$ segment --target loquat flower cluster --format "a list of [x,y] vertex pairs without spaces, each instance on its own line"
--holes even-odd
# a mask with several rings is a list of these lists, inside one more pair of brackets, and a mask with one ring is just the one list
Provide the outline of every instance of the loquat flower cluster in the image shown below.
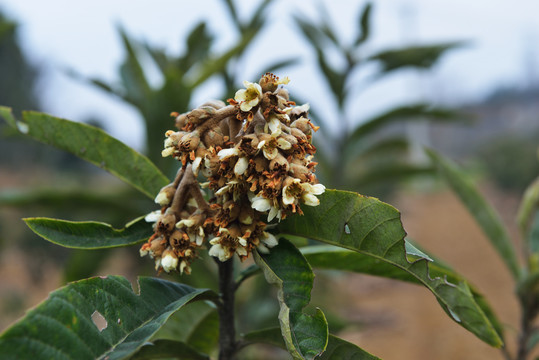
[[[177,131],[167,130],[162,156],[171,156],[180,161],[182,165],[174,181],[161,190],[155,200],[162,208],[146,217],[147,221],[154,222],[154,235],[140,249],[141,256],[148,255],[155,259],[156,269],[168,272],[175,270],[190,273],[190,265],[197,256],[197,251],[204,246],[209,246],[209,254],[224,262],[236,254],[244,261],[254,249],[265,254],[278,243],[277,238],[266,230],[266,226],[275,219],[279,221],[294,213],[302,214],[301,205],[315,206],[320,203],[316,195],[324,193],[325,187],[318,182],[314,174],[316,163],[312,160],[316,150],[312,143],[312,131],[317,129],[308,118],[309,105],[297,106],[289,98],[288,91],[279,85],[289,84],[288,78],[281,79],[267,72],[258,83],[244,82],[245,89],[237,90],[234,99],[228,99],[229,106],[220,101],[211,101],[185,114],[174,113]],[[197,178],[204,178],[205,182],[199,183]]]

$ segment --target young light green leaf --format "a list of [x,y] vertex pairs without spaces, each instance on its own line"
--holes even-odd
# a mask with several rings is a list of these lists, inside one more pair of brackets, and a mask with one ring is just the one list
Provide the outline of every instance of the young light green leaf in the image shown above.
[[53,243],[67,248],[84,249],[99,249],[130,246],[140,243],[148,239],[153,233],[152,226],[141,217],[130,222],[122,229],[115,229],[110,225],[105,223],[90,221],[78,222],[48,218],[29,218],[23,219],[30,229],[43,238]]
[[[357,346],[344,340],[332,335],[329,335],[326,350],[322,355],[316,358],[318,360],[347,360],[351,359],[356,360],[375,360],[380,358],[370,354]],[[280,328],[272,328],[257,331],[246,334],[244,338],[248,345],[258,343],[263,343],[286,349],[286,346],[280,333]]]
[[[190,302],[209,299],[215,300],[218,296],[210,290],[192,288],[186,285],[153,278],[139,277],[140,294],[134,293],[128,279],[118,276],[92,278],[72,283],[51,293],[48,298],[0,336],[0,354],[7,359],[31,360],[50,359],[66,360],[71,359],[81,360],[98,358],[112,360],[128,358],[140,348],[165,322],[174,312]],[[96,318],[100,318],[102,322],[98,328]]]
[[376,199],[345,191],[327,190],[324,194],[319,196],[320,205],[316,207],[303,207],[304,216],[291,216],[279,224],[277,229],[280,233],[302,236],[352,250],[398,267],[415,277],[434,294],[444,310],[448,313],[454,313],[453,319],[487,343],[493,346],[500,347],[502,342],[494,327],[474,300],[470,290],[465,283],[451,284],[443,279],[430,277],[428,260],[422,259],[410,263],[407,257],[404,240],[406,234],[402,226],[399,212],[395,208]]
[[47,114],[31,111],[25,111],[23,115],[24,124],[27,128],[27,135],[39,141],[71,153],[109,172],[124,181],[151,198],[154,198],[161,188],[166,185],[169,181],[165,175],[147,158],[103,131],[95,127],[51,116]]
[[142,347],[139,350],[135,355],[130,358],[130,360],[142,360],[165,359],[194,360],[210,360],[209,356],[203,353],[201,353],[192,347],[183,342],[170,340],[162,340],[160,339],[147,343]]
[[514,247],[506,230],[501,220],[495,210],[487,202],[479,192],[466,174],[459,169],[455,165],[432,150],[427,150],[427,153],[438,170],[439,175],[444,179],[460,199],[477,222],[516,280],[520,275],[520,270]]
[[286,240],[281,238],[279,245],[271,249],[270,253],[265,255],[255,253],[255,260],[262,270],[267,281],[279,287],[278,296],[281,309],[279,315],[282,335],[286,343],[287,349],[295,359],[313,359],[323,353],[327,345],[328,331],[328,326],[322,311],[318,308],[316,315],[312,316],[304,313],[303,309],[307,306],[310,300],[310,295],[313,285],[314,275],[309,265],[296,247]]

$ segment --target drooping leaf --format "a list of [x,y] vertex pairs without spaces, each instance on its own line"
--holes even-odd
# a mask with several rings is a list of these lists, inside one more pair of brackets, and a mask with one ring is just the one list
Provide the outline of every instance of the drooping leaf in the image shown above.
[[350,179],[354,179],[358,187],[373,184],[381,183],[385,181],[390,181],[395,182],[396,180],[408,178],[415,176],[428,175],[432,175],[435,173],[435,169],[431,166],[410,164],[403,161],[391,161],[387,163],[377,164],[371,166],[367,166],[363,163],[364,169],[357,169],[357,167],[350,167],[347,175]]
[[[192,301],[216,298],[216,294],[209,290],[192,288],[182,284],[153,278],[139,277],[140,294],[134,293],[128,280],[119,276],[109,276],[92,278],[72,283],[51,293],[48,298],[0,336],[0,352],[3,358],[24,360],[55,359],[89,359],[104,358],[111,360],[127,358],[138,350],[165,322],[175,311]],[[101,332],[93,321],[97,316],[106,321]]]
[[162,340],[161,339],[147,343],[139,349],[136,354],[129,359],[132,360],[141,360],[164,359],[195,360],[210,360],[209,356],[200,352],[183,342],[170,340]]
[[423,46],[413,46],[400,49],[394,49],[381,52],[374,55],[369,58],[371,60],[380,61],[382,68],[382,72],[388,72],[408,67],[421,68],[429,68],[434,65],[445,52],[452,49],[463,46],[464,42],[449,42],[440,44]]
[[[328,245],[317,245],[304,247],[300,249],[302,253],[312,267],[320,269],[348,271],[398,280],[421,285],[422,281],[412,273],[395,266],[389,262],[384,261],[377,258],[359,252]],[[466,281],[462,276],[457,273],[447,265],[437,259],[432,260],[430,256],[423,253],[424,252],[407,241],[405,243],[407,256],[410,260],[414,261],[421,258],[429,259],[429,274],[430,278],[437,278],[444,279],[453,284],[458,284]],[[474,299],[501,337],[503,332],[503,329],[499,320],[484,296],[476,289],[472,286],[468,285]]]
[[359,23],[359,31],[354,44],[356,47],[360,45],[365,42],[369,38],[371,25],[370,26],[370,22],[372,7],[372,3],[367,3],[364,7],[360,14]]
[[500,218],[492,206],[488,204],[465,173],[459,169],[455,165],[432,150],[428,150],[427,153],[438,170],[439,174],[447,183],[457,195],[473,217],[474,217],[481,228],[510,271],[514,278],[518,279],[520,275],[520,270],[514,247],[506,230]]
[[336,100],[340,107],[342,107],[345,98],[344,93],[345,84],[347,76],[346,72],[340,72],[332,67],[326,60],[326,56],[322,49],[317,49],[317,54],[318,64],[328,83]]
[[282,335],[285,340],[288,351],[296,359],[313,359],[324,351],[327,345],[328,325],[322,312],[319,308],[314,316],[309,315],[303,312],[310,300],[310,295],[313,285],[314,275],[309,265],[296,247],[286,240],[282,238],[279,245],[273,248],[270,253],[263,255],[255,252],[255,260],[262,270],[268,282],[278,287],[278,297],[281,309],[279,315]]
[[113,137],[109,135],[102,130],[95,127],[51,116],[47,114],[26,110],[23,114],[24,125],[27,131],[27,135],[39,141],[71,153],[109,172],[137,189],[149,197],[154,198],[161,188],[169,182],[166,176],[147,158]]
[[490,345],[498,347],[502,345],[502,341],[493,326],[475,301],[466,283],[451,284],[440,278],[433,278],[429,276],[428,260],[422,259],[412,262],[407,259],[404,240],[406,234],[400,220],[400,213],[395,208],[376,199],[350,192],[333,190],[327,190],[319,197],[320,205],[316,207],[303,207],[304,216],[290,216],[279,224],[277,230],[281,233],[302,236],[352,250],[388,263],[398,267],[414,276],[435,295],[444,310],[459,324]]
[[268,14],[267,7],[271,4],[272,0],[263,0],[258,7],[251,16],[251,20],[248,24],[243,26],[243,29],[249,29],[257,33],[261,30],[265,23],[268,18],[266,15]]
[[153,233],[152,226],[141,217],[129,223],[122,229],[115,229],[110,225],[105,223],[92,221],[78,222],[47,218],[26,218],[24,220],[30,229],[43,238],[53,243],[64,247],[80,249],[99,249],[129,246],[140,243],[148,239]]
[[[315,359],[319,360],[375,360],[380,358],[370,354],[357,346],[335,336],[330,334],[328,338],[328,342],[325,353]],[[249,344],[263,343],[286,349],[286,346],[280,333],[280,328],[270,328],[249,333],[244,336],[244,340]]]
[[395,108],[367,120],[357,127],[347,140],[348,144],[353,144],[364,139],[370,134],[391,123],[407,121],[432,121],[451,122],[461,120],[467,120],[466,116],[452,109],[438,107],[434,107],[428,104],[420,103],[421,104],[408,105]]

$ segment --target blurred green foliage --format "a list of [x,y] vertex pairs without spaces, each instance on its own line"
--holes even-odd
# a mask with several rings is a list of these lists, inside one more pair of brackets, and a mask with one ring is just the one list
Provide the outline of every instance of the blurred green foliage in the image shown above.
[[521,194],[526,188],[539,174],[539,164],[536,157],[537,139],[539,135],[538,130],[527,134],[508,134],[494,138],[478,149],[478,157],[486,171],[488,179],[503,189]]
[[[367,2],[358,16],[356,34],[350,43],[344,44],[327,15],[328,11],[321,7],[318,23],[296,15],[296,24],[312,47],[317,59],[319,69],[332,94],[337,112],[329,120],[319,116],[319,109],[315,107],[311,112],[312,118],[324,129],[315,138],[318,150],[317,155],[321,181],[329,187],[351,190],[366,194],[380,196],[387,190],[386,185],[411,176],[432,173],[433,169],[431,165],[415,161],[410,156],[411,141],[405,134],[387,135],[388,127],[396,123],[402,124],[414,121],[449,121],[463,120],[462,115],[451,109],[436,107],[423,103],[402,106],[362,121],[357,125],[360,119],[356,118],[360,104],[357,100],[358,91],[365,89],[396,71],[404,69],[429,70],[447,52],[462,45],[458,42],[391,49],[370,54],[367,49],[371,34],[373,5]],[[376,72],[362,82],[357,82],[357,74],[373,65],[377,66]],[[330,52],[337,55],[342,66],[333,66],[326,55]],[[334,123],[338,127],[335,134],[329,131]]]

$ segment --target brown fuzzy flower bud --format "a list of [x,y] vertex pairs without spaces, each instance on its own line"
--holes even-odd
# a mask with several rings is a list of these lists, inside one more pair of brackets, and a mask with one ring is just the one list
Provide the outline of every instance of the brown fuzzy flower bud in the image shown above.
[[312,172],[305,166],[294,163],[290,163],[290,171],[294,178],[298,178],[299,179],[303,182],[309,182]]
[[287,160],[284,156],[279,153],[275,158],[271,160],[269,166],[270,170],[275,171],[285,171],[287,172],[290,168],[289,162]]
[[311,134],[311,127],[309,124],[309,119],[304,117],[301,117],[293,122],[291,125],[291,128],[296,128],[303,132],[304,134],[309,135]]
[[150,252],[153,257],[160,257],[165,249],[166,247],[166,240],[161,237],[154,239],[150,244]]
[[255,215],[255,210],[251,207],[250,203],[244,203],[241,208],[238,219],[242,224],[249,225],[253,223]]
[[162,231],[167,232],[171,231],[174,228],[176,221],[175,215],[172,213],[165,213],[165,214],[161,216],[157,224],[157,228]]
[[198,132],[197,131],[193,131],[193,132],[187,134],[181,138],[181,140],[178,145],[180,149],[180,150],[185,152],[194,150],[198,147],[200,140],[200,136]]
[[215,129],[211,129],[205,132],[203,137],[203,141],[204,145],[208,148],[212,146],[215,147],[220,146],[220,147],[224,146],[225,140],[224,142],[224,137],[219,128]]

